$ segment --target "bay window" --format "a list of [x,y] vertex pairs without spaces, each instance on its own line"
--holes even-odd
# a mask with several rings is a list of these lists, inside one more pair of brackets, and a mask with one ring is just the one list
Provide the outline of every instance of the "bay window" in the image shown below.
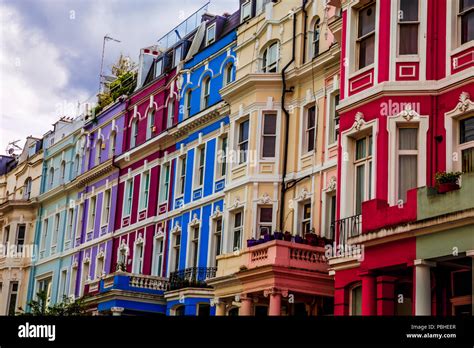
[[398,128],[398,151],[397,155],[398,159],[397,163],[398,165],[398,200],[406,202],[408,190],[417,187],[418,167],[418,128]]
[[368,135],[356,141],[355,146],[355,159],[354,163],[355,169],[355,214],[361,214],[362,202],[372,198],[371,188],[372,176],[372,135]]
[[265,114],[263,118],[263,123],[262,146],[262,158],[271,158],[275,157],[276,145],[276,128],[277,114]]
[[399,55],[414,55],[418,54],[418,43],[419,21],[419,0],[399,0],[399,6],[398,25],[399,29],[398,50]]
[[235,251],[240,250],[242,245],[242,241],[243,223],[243,211],[239,211],[234,214],[233,219],[234,217],[232,232],[232,250]]
[[376,7],[375,3],[371,3],[371,4],[365,7],[361,8],[358,12],[358,24],[357,31],[358,29],[357,40],[358,64],[358,69],[361,69],[374,63],[375,47],[375,11]]
[[262,72],[265,73],[276,73],[278,70],[278,63],[279,47],[278,42],[275,42],[265,49],[264,54],[263,52]]
[[471,115],[470,117],[463,119],[459,123],[460,130],[459,139],[460,139],[459,143],[458,150],[461,156],[461,171],[465,173],[469,173],[474,172],[474,116]]
[[239,164],[246,163],[247,161],[248,154],[249,138],[249,120],[245,120],[247,121],[244,121],[239,124],[238,145],[238,156],[239,160],[238,162]]
[[461,45],[474,39],[474,0],[459,0],[459,13],[461,37]]
[[258,216],[259,216],[257,229],[258,233],[257,238],[259,238],[262,236],[271,234],[272,226],[273,215],[273,211],[272,207],[259,207]]

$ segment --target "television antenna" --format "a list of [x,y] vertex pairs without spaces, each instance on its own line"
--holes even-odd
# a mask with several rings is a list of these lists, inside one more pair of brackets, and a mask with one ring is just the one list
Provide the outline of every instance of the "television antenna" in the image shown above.
[[103,76],[103,70],[105,51],[105,46],[107,41],[113,41],[119,43],[121,43],[121,41],[114,38],[113,38],[107,34],[103,37],[103,44],[101,62],[100,72],[99,81],[99,93],[103,92],[102,91],[104,74]]

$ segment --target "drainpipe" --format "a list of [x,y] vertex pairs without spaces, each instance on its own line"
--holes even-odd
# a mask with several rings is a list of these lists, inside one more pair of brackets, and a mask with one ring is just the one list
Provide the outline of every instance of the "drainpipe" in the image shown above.
[[303,52],[302,63],[303,65],[306,61],[306,52],[307,32],[307,22],[308,16],[307,11],[305,7],[306,6],[307,0],[303,0],[302,11],[304,15],[303,16],[304,23],[303,32]]
[[[279,223],[279,227],[281,232],[283,232],[284,226],[283,227],[284,213],[284,206],[285,198],[284,200],[285,193],[287,189],[286,187],[285,178],[287,171],[287,148],[289,129],[289,119],[290,115],[288,111],[285,106],[286,98],[286,93],[290,93],[293,92],[294,88],[287,89],[286,72],[290,66],[295,61],[296,41],[296,25],[297,21],[296,14],[295,12],[293,15],[292,54],[292,59],[286,64],[281,73],[283,86],[282,87],[281,106],[285,119],[285,131],[284,140],[283,144],[285,144],[283,151],[283,163],[282,180],[280,200]],[[307,0],[303,0],[303,8],[304,6]]]

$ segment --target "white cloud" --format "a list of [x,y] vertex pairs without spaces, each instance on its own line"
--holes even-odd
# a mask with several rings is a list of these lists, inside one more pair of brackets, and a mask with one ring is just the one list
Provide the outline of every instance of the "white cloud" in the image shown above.
[[72,89],[65,89],[69,82],[71,75],[67,68],[61,60],[62,50],[50,42],[44,33],[40,29],[28,27],[21,15],[14,7],[0,4],[0,65],[0,153],[3,153],[9,141],[21,139],[21,144],[27,135],[41,136],[51,128],[51,124],[56,121],[58,117],[64,115],[64,110],[61,106],[78,103],[77,101],[87,99],[87,91]]

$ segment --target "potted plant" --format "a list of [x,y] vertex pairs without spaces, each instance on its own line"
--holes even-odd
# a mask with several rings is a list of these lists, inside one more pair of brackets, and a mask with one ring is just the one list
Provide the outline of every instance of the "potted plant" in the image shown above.
[[270,241],[274,239],[273,235],[269,234],[271,233],[266,233],[264,234],[263,235],[263,240],[266,242]]
[[298,235],[297,234],[294,238],[295,242],[299,244],[306,244],[306,240],[300,236]]
[[248,239],[247,242],[247,247],[249,248],[254,246],[258,244],[257,242],[258,241],[253,238],[250,239]]
[[451,191],[456,190],[460,188],[459,183],[459,179],[462,174],[461,172],[438,172],[435,176],[436,184],[436,188],[439,194],[440,193],[445,193]]
[[278,231],[274,231],[273,235],[275,240],[283,240],[283,238],[284,234],[282,232]]
[[314,246],[317,245],[317,241],[318,237],[314,231],[314,229],[311,229],[309,233],[305,233],[305,239],[307,242],[309,244]]
[[290,241],[292,240],[292,236],[290,232],[289,231],[285,231],[283,237],[284,240],[286,241]]

